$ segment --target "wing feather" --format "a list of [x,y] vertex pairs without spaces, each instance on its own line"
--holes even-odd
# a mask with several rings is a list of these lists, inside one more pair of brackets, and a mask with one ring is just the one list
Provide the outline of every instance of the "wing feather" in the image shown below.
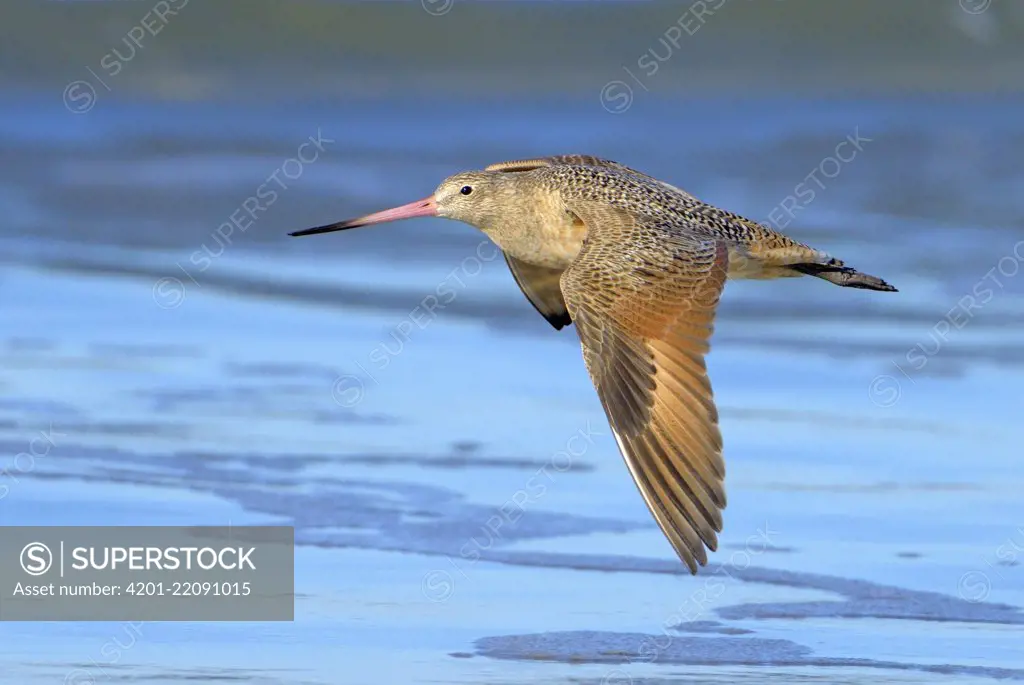
[[704,356],[709,348],[715,310],[724,285],[728,254],[723,244],[657,218],[633,214],[617,207],[575,200],[566,206],[584,221],[588,236],[578,257],[562,276],[561,285],[567,308],[578,329],[584,359],[628,467],[650,511],[681,559],[693,573],[707,562],[707,549],[715,551],[726,504],[721,434]]
[[538,312],[558,331],[572,322],[567,312],[560,285],[562,270],[533,265],[513,257],[507,253],[503,253],[512,274],[523,293]]
[[690,198],[695,199],[692,195],[677,187],[638,171],[618,162],[588,155],[566,154],[531,159],[513,160],[492,164],[485,168],[486,171],[521,172],[534,170],[540,168],[561,165],[589,166],[606,168],[640,177],[650,182],[656,183]]

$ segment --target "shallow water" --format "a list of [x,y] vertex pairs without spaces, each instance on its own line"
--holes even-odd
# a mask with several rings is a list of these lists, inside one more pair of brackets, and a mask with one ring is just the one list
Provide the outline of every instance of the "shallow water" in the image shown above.
[[[10,682],[509,683],[829,682],[967,683],[1024,679],[1024,470],[1020,464],[1024,232],[1023,134],[1020,96],[682,97],[652,91],[616,117],[591,98],[533,96],[508,105],[483,98],[378,97],[350,108],[336,103],[110,98],[84,117],[70,115],[47,90],[19,89],[0,138],[0,289],[6,324],[0,332],[0,447],[8,490],[0,505],[3,525],[285,523],[296,527],[296,621],[289,623],[0,623],[0,662]],[[630,483],[582,364],[574,331],[554,332],[525,302],[494,250],[469,228],[436,220],[304,240],[285,239],[285,232],[424,196],[443,175],[503,158],[572,151],[601,154],[677,182],[702,198],[767,222],[816,168],[828,170],[812,202],[799,204],[785,231],[897,285],[899,294],[846,291],[812,279],[727,285],[708,363],[721,413],[729,472],[729,501],[720,549],[696,578],[683,571]],[[328,143],[248,226],[225,239],[214,232],[312,137]],[[848,135],[863,142],[835,176],[823,162]],[[43,430],[53,447],[29,461],[14,459]]]

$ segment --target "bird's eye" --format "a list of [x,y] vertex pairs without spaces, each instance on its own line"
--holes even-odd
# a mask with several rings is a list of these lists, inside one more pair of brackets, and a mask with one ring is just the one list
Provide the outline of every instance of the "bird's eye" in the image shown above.
[[469,195],[472,191],[472,187],[467,185],[463,186],[460,190],[461,194],[465,195]]

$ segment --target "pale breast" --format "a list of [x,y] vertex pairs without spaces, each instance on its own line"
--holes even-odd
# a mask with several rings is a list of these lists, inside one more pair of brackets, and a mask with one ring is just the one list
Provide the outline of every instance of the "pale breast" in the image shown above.
[[579,218],[565,210],[560,201],[541,201],[522,211],[509,222],[486,231],[504,251],[521,260],[535,265],[564,270],[574,261],[582,247],[587,231],[585,226]]
[[544,260],[542,265],[562,269],[567,268],[578,256],[587,233],[585,225],[576,217],[567,213],[562,221],[545,223],[540,230],[544,236],[542,242],[543,248],[537,258]]

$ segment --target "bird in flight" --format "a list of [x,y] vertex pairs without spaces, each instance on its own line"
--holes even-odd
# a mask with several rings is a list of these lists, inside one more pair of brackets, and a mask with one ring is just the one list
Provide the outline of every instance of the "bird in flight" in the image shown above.
[[724,463],[717,411],[705,365],[716,308],[727,278],[767,279],[810,275],[844,287],[896,292],[893,286],[754,221],[705,203],[679,188],[612,161],[586,155],[563,155],[505,162],[451,176],[424,200],[358,218],[291,233],[292,237],[319,234],[414,217],[441,217],[462,221],[483,231],[502,251],[515,280],[534,307],[557,331],[573,322],[581,341],[582,355],[624,459],[647,506],[681,560],[694,575],[707,561],[707,550],[716,551],[726,502]]

